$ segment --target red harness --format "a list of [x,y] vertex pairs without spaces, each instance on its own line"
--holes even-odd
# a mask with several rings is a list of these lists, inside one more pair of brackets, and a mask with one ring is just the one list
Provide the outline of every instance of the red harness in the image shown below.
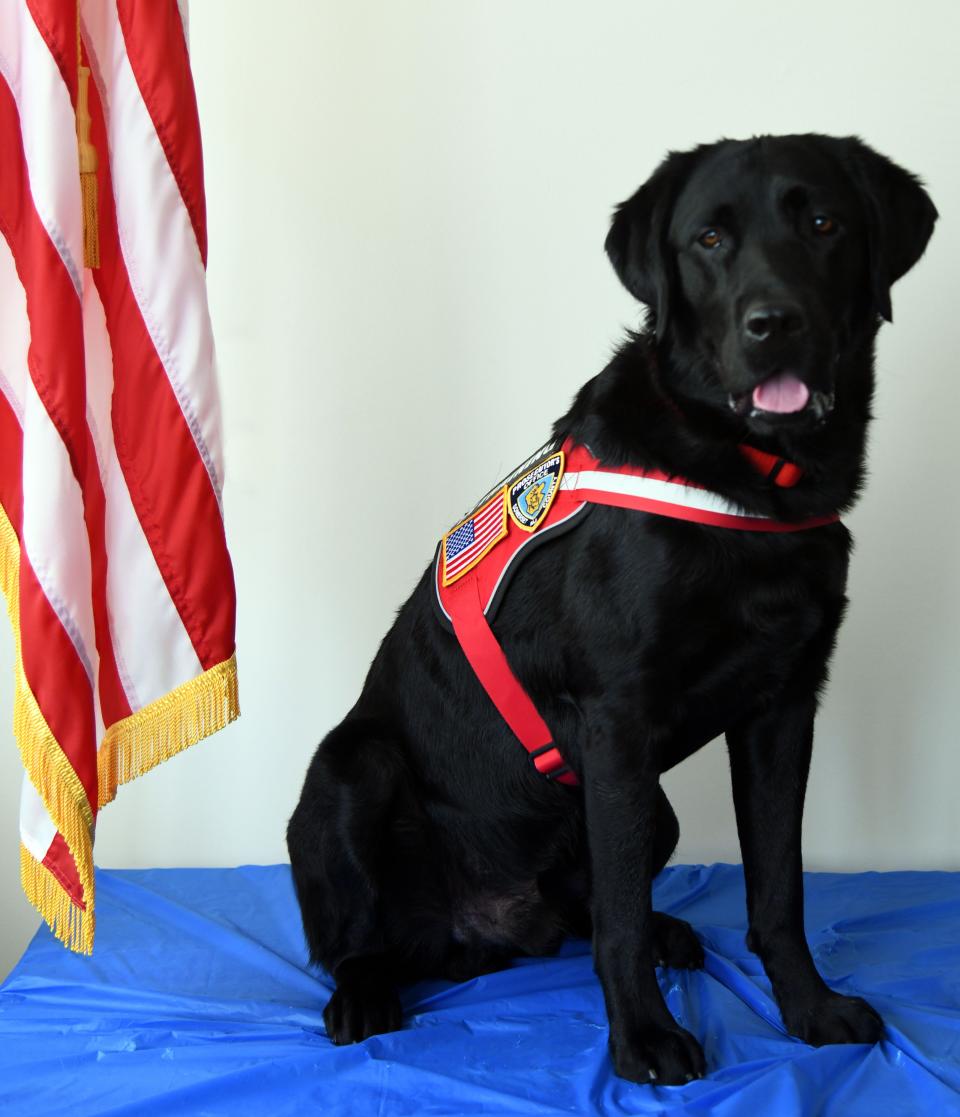
[[[541,774],[570,786],[580,783],[554,744],[548,726],[513,672],[490,624],[521,554],[578,525],[593,504],[605,504],[721,528],[766,532],[795,532],[834,523],[840,517],[832,515],[791,522],[747,514],[725,498],[693,483],[656,471],[627,466],[604,469],[585,447],[566,443],[562,450],[544,457],[518,479],[511,479],[443,537],[437,551],[435,578],[437,600],[478,680]],[[803,474],[799,467],[750,446],[740,448],[756,470],[780,487],[793,487]]]

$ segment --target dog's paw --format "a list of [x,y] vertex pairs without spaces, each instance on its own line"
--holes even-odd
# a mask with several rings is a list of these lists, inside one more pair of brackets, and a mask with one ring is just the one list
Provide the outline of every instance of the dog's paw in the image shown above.
[[848,1043],[875,1044],[884,1037],[884,1025],[882,1019],[870,1005],[860,998],[831,993],[812,1005],[801,1010],[784,1014],[784,1022],[789,1032],[813,1046]]
[[323,1016],[328,1037],[334,1044],[341,1045],[359,1042],[371,1036],[400,1029],[402,1016],[399,997],[393,988],[340,986],[335,991],[324,1009]]
[[641,1084],[680,1085],[705,1075],[706,1067],[703,1051],[697,1040],[685,1029],[675,1026],[671,1028],[654,1028],[627,1040],[615,1040],[611,1034],[610,1049],[614,1070],[621,1077]]
[[698,969],[704,966],[704,951],[690,924],[682,920],[660,912],[653,912],[652,917],[652,953],[654,964],[659,967],[687,969]]

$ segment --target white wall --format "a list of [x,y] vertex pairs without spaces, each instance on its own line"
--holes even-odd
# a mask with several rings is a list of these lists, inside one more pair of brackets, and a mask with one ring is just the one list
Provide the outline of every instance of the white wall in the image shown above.
[[[958,587],[956,307],[960,168],[956,58],[960,5],[935,1],[806,3],[802,9],[752,0],[734,4],[485,0],[271,4],[196,0],[191,9],[191,41],[204,135],[210,224],[210,292],[220,360],[226,436],[228,532],[238,579],[242,721],[121,792],[98,824],[97,861],[108,866],[230,864],[284,860],[283,830],[315,742],[352,704],[378,640],[431,555],[436,537],[490,484],[537,445],[578,386],[599,368],[637,309],[615,279],[601,251],[611,206],[632,191],[670,147],[766,131],[855,132],[925,177],[943,216],[928,256],[895,290],[896,325],[880,335],[878,400],[868,493],[849,521],[857,539],[850,608],[820,724],[807,812],[805,848],[809,867],[958,867]],[[680,860],[738,860],[724,749],[716,742],[665,780],[681,819]],[[0,931],[0,973],[21,947],[33,920],[16,882],[18,763],[12,739],[0,753],[0,884],[6,917]],[[11,684],[0,685],[0,725],[9,725]],[[0,671],[10,666],[6,636],[0,638]]]

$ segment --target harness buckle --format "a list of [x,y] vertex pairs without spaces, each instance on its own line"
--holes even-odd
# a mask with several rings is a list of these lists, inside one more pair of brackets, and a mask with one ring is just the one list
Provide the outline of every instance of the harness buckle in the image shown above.
[[571,773],[571,770],[552,741],[528,753],[536,770],[548,779],[557,779],[564,775]]

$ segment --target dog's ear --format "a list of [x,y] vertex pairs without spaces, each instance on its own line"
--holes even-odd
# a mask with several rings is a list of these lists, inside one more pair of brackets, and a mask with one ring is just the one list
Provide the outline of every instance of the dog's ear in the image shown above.
[[841,140],[844,163],[863,197],[867,222],[869,261],[872,290],[876,310],[888,321],[893,321],[890,290],[894,282],[909,271],[921,257],[931,236],[938,213],[931,199],[917,178],[856,138]]
[[616,207],[605,245],[606,252],[619,278],[628,291],[651,309],[655,318],[657,340],[662,337],[668,320],[670,291],[673,281],[673,266],[667,247],[667,234],[670,216],[678,189],[696,153],[670,153],[647,181],[628,199]]

